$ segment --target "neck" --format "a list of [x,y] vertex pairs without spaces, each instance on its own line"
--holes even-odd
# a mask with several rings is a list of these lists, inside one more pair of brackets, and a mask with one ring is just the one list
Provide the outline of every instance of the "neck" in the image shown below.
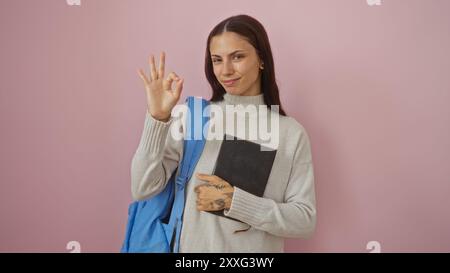
[[229,94],[230,93],[225,93],[223,96],[225,103],[228,104],[239,105],[237,104],[247,105],[251,104],[258,105],[265,105],[264,98],[263,94],[261,93],[257,95],[245,96]]

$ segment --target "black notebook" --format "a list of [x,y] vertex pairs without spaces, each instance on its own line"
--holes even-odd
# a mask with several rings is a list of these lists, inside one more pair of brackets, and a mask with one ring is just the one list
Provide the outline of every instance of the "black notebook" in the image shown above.
[[[271,149],[264,147],[257,143],[241,139],[231,136],[226,136],[222,142],[214,170],[213,174],[225,180],[233,186],[236,186],[245,191],[257,196],[262,197],[264,193],[276,154],[276,150]],[[226,217],[222,211],[209,211],[212,213]]]

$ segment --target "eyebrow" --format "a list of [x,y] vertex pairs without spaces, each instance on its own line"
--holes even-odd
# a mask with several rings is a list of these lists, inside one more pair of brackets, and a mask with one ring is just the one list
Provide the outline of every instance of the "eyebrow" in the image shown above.
[[[237,50],[233,52],[228,55],[232,55],[236,53],[242,51],[246,51],[244,50]],[[213,54],[210,56],[214,57],[214,56],[218,57],[222,57],[219,55]]]

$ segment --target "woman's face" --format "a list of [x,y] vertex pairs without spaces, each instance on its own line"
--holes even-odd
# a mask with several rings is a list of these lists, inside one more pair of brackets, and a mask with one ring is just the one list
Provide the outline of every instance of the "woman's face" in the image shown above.
[[[210,44],[210,52],[215,76],[224,88],[226,92],[235,95],[249,96],[261,94],[260,80],[261,76],[260,69],[261,62],[255,48],[241,36],[233,32],[225,32],[212,38]],[[235,80],[237,81],[226,82],[230,80]]]

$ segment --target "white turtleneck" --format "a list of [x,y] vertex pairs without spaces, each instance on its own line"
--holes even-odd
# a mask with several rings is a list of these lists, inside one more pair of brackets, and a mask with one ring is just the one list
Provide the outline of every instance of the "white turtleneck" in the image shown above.
[[[279,141],[275,158],[263,197],[259,197],[235,187],[231,206],[225,215],[238,221],[197,210],[195,186],[204,183],[193,176],[188,183],[186,190],[186,200],[180,242],[180,252],[284,252],[284,238],[302,238],[309,237],[315,229],[316,215],[313,164],[309,138],[303,126],[293,118],[279,115],[273,111],[269,111],[272,117],[279,117]],[[175,140],[169,132],[171,126],[179,126],[172,116],[168,122],[157,121],[146,111],[143,134],[131,164],[131,183],[133,200],[146,199],[159,193],[164,187],[181,160],[183,149],[183,140]],[[193,173],[212,174],[221,144],[223,140],[207,140],[203,152]],[[263,95],[249,96],[233,95],[226,93],[222,101],[211,103],[224,108],[228,105],[264,105]],[[233,231],[246,229],[251,227],[248,231],[235,233]]]

